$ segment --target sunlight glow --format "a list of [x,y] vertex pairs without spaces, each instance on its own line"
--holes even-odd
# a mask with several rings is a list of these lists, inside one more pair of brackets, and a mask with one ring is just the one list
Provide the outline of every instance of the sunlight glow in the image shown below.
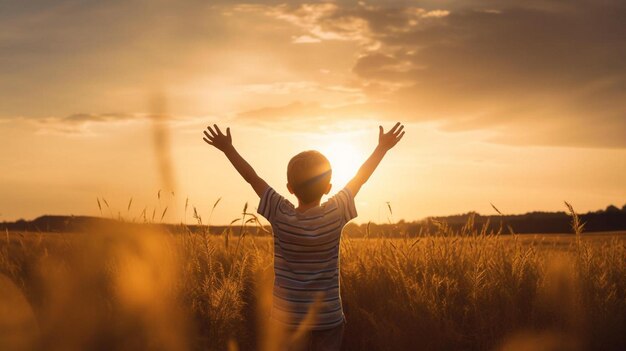
[[336,191],[342,188],[356,173],[364,160],[364,152],[358,148],[354,144],[344,141],[333,141],[326,145],[320,150],[330,161],[332,169],[332,182],[334,190]]

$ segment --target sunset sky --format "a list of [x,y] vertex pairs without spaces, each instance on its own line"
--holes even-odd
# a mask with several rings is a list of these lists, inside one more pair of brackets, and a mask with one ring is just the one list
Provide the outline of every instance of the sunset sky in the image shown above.
[[[267,182],[286,196],[286,165],[292,155],[307,149],[317,149],[329,156],[335,171],[334,190],[339,190],[376,145],[379,123],[387,128],[397,121],[406,123],[406,137],[392,150],[357,198],[358,222],[414,219],[472,211],[493,215],[492,203],[505,213],[564,210],[563,200],[570,201],[579,212],[626,204],[626,2],[618,0],[528,1],[407,1],[290,3],[259,1],[247,4],[223,1],[1,1],[0,5],[0,221],[50,214],[101,215],[95,198],[106,199],[112,210],[103,207],[103,215],[135,218],[142,210],[159,215],[168,207],[164,221],[192,221],[193,205],[207,222],[213,202],[222,198],[210,221],[220,225],[238,217],[246,201],[255,210],[258,200],[252,189],[241,179],[222,154],[202,142],[202,130],[210,123],[231,127],[235,145]],[[386,202],[394,209],[390,218]]]

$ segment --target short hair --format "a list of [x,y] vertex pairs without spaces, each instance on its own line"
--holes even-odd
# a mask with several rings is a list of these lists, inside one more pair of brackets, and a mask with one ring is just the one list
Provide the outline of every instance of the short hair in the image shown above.
[[297,198],[304,203],[309,203],[320,199],[326,191],[327,187],[331,180],[332,172],[330,163],[326,157],[318,151],[311,150],[302,152],[294,156],[289,162],[287,169],[287,174],[288,182]]

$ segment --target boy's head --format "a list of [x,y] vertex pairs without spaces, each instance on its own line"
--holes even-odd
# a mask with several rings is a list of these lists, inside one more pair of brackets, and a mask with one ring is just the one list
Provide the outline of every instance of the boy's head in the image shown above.
[[330,191],[331,187],[330,183],[332,172],[330,163],[326,157],[317,151],[305,151],[298,154],[291,159],[288,165],[287,172],[288,181],[287,186],[290,193],[295,194],[301,203],[310,203],[319,200],[322,196]]

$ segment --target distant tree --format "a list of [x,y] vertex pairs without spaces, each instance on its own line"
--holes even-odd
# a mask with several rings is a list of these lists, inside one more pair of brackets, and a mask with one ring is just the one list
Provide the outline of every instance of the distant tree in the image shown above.
[[626,204],[622,207],[622,211],[625,212],[626,212]]
[[609,205],[606,209],[605,211],[609,213],[621,212],[620,211],[620,209],[613,205]]

